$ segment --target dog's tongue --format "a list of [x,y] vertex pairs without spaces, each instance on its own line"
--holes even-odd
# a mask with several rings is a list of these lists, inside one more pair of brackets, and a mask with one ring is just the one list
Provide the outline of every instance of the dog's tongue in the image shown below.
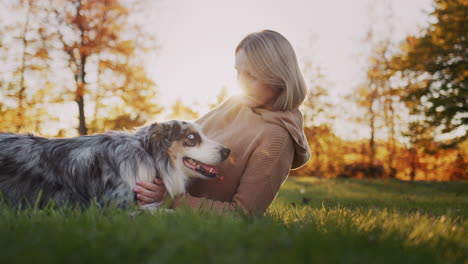
[[218,169],[216,167],[201,163],[200,162],[200,166],[206,171],[217,174],[218,173]]

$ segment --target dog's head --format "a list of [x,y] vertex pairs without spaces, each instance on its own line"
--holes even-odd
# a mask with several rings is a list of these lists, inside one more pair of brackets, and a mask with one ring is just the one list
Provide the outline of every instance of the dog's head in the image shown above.
[[217,165],[228,158],[230,150],[221,144],[209,139],[203,134],[199,125],[191,122],[173,120],[168,122],[154,123],[149,126],[144,128],[144,134],[147,139],[145,145],[146,150],[156,157],[166,159],[164,162],[168,163],[172,168],[181,169],[188,177],[205,179],[218,177],[218,172]]

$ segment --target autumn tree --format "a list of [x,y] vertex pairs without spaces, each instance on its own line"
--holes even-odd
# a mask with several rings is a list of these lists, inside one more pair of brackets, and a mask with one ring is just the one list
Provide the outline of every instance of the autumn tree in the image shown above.
[[141,1],[123,1],[129,13],[128,20],[133,22],[127,22],[123,30],[121,38],[123,39],[122,45],[125,45],[126,52],[116,54],[114,48],[105,49],[96,56],[94,62],[96,68],[97,68],[95,85],[90,90],[90,96],[94,101],[94,110],[93,119],[91,123],[92,132],[98,132],[110,129],[120,129],[134,127],[151,121],[162,112],[162,108],[157,101],[157,85],[148,75],[145,68],[142,63],[144,57],[149,52],[155,52],[158,48],[154,37],[141,26],[142,21],[134,20],[140,16],[144,16],[148,1]]
[[[74,0],[70,1],[53,0],[53,6],[61,7],[54,10],[55,16],[54,22],[59,38],[62,50],[66,57],[69,69],[73,76],[74,84],[74,97],[78,107],[79,119],[79,134],[87,134],[85,107],[85,99],[92,100],[90,91],[93,87],[101,91],[94,94],[94,98],[100,100],[110,88],[113,94],[118,96],[116,110],[120,111],[132,106],[125,111],[131,111],[136,108],[142,111],[157,112],[153,109],[139,109],[139,105],[144,108],[154,105],[154,102],[148,103],[148,98],[154,98],[155,84],[147,77],[143,67],[130,59],[135,55],[139,47],[136,40],[129,36],[130,29],[136,31],[135,28],[131,28],[128,22],[129,12],[128,8],[119,0],[92,1],[88,0]],[[100,81],[96,87],[98,77],[101,81],[105,76],[117,82],[104,84]],[[96,102],[95,112],[99,111],[100,102]],[[138,37],[145,37],[143,34]],[[131,118],[131,114],[126,114]]]
[[22,0],[10,2],[6,7],[12,12],[17,12],[25,15],[9,20],[9,24],[4,24],[6,38],[4,44],[1,48],[2,53],[6,60],[11,62],[6,64],[13,66],[9,69],[14,73],[10,76],[6,76],[5,84],[7,93],[4,96],[5,108],[7,104],[12,108],[8,112],[15,112],[15,118],[9,122],[10,131],[18,132],[23,131],[40,131],[40,123],[51,116],[45,110],[47,103],[54,100],[54,96],[49,96],[45,97],[44,95],[50,88],[46,69],[50,66],[50,60],[48,50],[52,36],[51,32],[47,28],[45,24],[45,17],[47,17],[47,12],[45,8],[44,1]]
[[157,96],[156,84],[148,76],[144,68],[138,64],[138,55],[133,58],[128,55],[121,60],[107,60],[104,52],[97,57],[99,61],[95,64],[98,68],[97,73],[97,80],[93,87],[90,88],[90,98],[94,99],[94,113],[93,118],[90,124],[91,132],[100,132],[111,129],[120,129],[129,128],[141,125],[155,118],[155,116],[161,113],[162,109],[158,104],[156,100]]
[[[364,114],[355,117],[355,120],[368,126],[370,132],[368,144],[368,160],[369,166],[374,166],[375,162],[376,146],[376,139],[377,129],[382,126],[377,122],[382,119],[381,104],[384,86],[386,81],[382,71],[382,67],[375,58],[374,59],[372,54],[366,70],[366,78],[365,82],[355,88],[352,95],[347,96],[346,98],[354,102],[359,108],[364,110]],[[367,36],[367,41],[371,42],[373,33],[370,31]],[[378,52],[374,50],[373,52]]]
[[183,103],[181,99],[179,97],[174,103],[171,108],[171,113],[169,114],[169,118],[171,119],[190,120],[194,120],[198,118],[199,114],[191,108]]
[[309,175],[320,177],[334,177],[338,174],[343,163],[343,152],[340,144],[341,140],[333,133],[331,126],[332,120],[336,118],[336,110],[340,107],[332,104],[327,88],[330,84],[320,67],[314,64],[310,58],[304,58],[302,67],[306,84],[308,88],[308,93],[306,98],[300,109],[303,115],[304,123],[304,129],[311,151],[311,159],[304,167],[295,173],[299,175]]
[[467,77],[468,51],[466,26],[468,22],[468,6],[465,0],[434,0],[434,10],[430,15],[435,21],[422,31],[419,36],[408,36],[401,48],[401,52],[393,57],[391,67],[403,75],[408,84],[403,97],[414,115],[423,115],[427,122],[420,122],[422,126],[435,128],[437,132],[444,134],[453,132],[458,130],[462,132],[460,136],[456,137],[451,143],[456,144],[467,138],[468,112],[468,81]]
[[[85,134],[91,125],[91,132],[128,127],[146,122],[162,111],[156,100],[157,91],[156,85],[146,72],[142,58],[148,52],[154,51],[154,39],[132,16],[138,16],[136,12],[144,9],[144,1],[107,0],[103,1],[75,0],[71,1],[57,0],[17,0],[6,5],[13,14],[20,14],[13,19],[2,21],[4,31],[1,39],[0,54],[5,60],[6,67],[15,66],[0,73],[2,89],[2,111],[10,115],[14,112],[17,118],[10,120],[15,124],[13,128],[9,125],[11,131],[38,129],[42,124],[50,123],[50,113],[62,107],[71,99],[78,104],[79,134]],[[86,118],[92,117],[90,122],[86,123]],[[94,113],[88,110],[94,108]]]
[[[378,89],[379,88],[375,82],[371,79],[366,83],[356,87],[354,96],[349,96],[346,98],[351,98],[360,108],[364,109],[364,114],[354,118],[358,123],[362,123],[368,126],[370,133],[368,143],[368,160],[369,166],[373,166],[375,164],[376,144],[376,132],[378,127],[377,120],[380,116],[378,110],[378,100],[380,95]],[[372,68],[369,74],[373,75],[372,74]]]
[[[97,1],[73,0],[71,1],[54,1],[53,5],[58,7],[54,11],[56,15],[57,30],[62,48],[67,58],[68,66],[74,76],[75,86],[74,90],[75,100],[78,106],[79,118],[79,135],[87,134],[84,109],[87,80],[86,76],[87,72],[87,63],[94,54],[100,53],[102,49],[116,44],[121,26],[127,15],[127,10],[116,1]],[[113,27],[104,27],[106,21],[112,21]]]
[[330,121],[336,118],[336,114],[333,110],[338,107],[331,102],[327,88],[329,84],[321,68],[313,64],[310,60],[306,59],[302,68],[304,72],[304,76],[308,89],[308,93],[306,98],[300,109],[303,114],[304,122],[304,126],[309,127],[321,125],[325,123],[329,126],[332,125]]
[[339,137],[335,135],[329,125],[325,124],[321,124],[303,128],[307,138],[311,152],[311,159],[305,166],[294,172],[296,175],[311,176],[329,178],[334,178],[340,173],[345,162],[344,157],[346,144]]
[[392,54],[393,45],[388,38],[376,43],[370,59],[370,64],[372,68],[368,70],[367,77],[370,87],[373,87],[374,99],[377,106],[372,112],[377,111],[377,115],[373,114],[374,118],[373,126],[371,127],[371,131],[375,131],[375,118],[381,119],[382,129],[386,129],[386,146],[388,154],[386,163],[389,177],[395,177],[396,173],[395,163],[398,140],[397,142],[397,136],[401,135],[402,131],[401,125],[407,125],[402,123],[403,116],[407,107],[401,101],[401,87],[392,83],[394,72],[389,66]]
[[389,66],[390,61],[395,50],[395,45],[391,42],[393,31],[393,17],[392,4],[389,0],[377,3],[377,2],[370,6],[370,26],[365,38],[364,42],[367,52],[366,56],[367,60],[365,80],[362,84],[355,88],[353,95],[347,97],[353,101],[364,111],[364,115],[357,117],[356,120],[367,125],[370,132],[368,144],[368,161],[370,167],[375,166],[377,146],[376,142],[378,134],[382,135],[386,134],[387,162],[388,175],[392,177],[396,176],[395,159],[397,147],[397,137],[399,133],[398,122],[401,117],[396,109],[402,107],[399,96],[400,91],[399,87],[392,84],[392,77],[394,72]]

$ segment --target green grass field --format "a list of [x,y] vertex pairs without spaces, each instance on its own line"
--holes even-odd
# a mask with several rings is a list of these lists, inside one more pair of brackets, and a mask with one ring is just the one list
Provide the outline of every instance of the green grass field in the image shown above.
[[468,183],[456,183],[420,182],[410,183],[393,180],[350,180],[342,179],[324,180],[312,178],[290,178],[283,186],[280,193],[266,216],[218,215],[185,209],[170,213],[160,212],[155,215],[145,214],[130,217],[129,210],[108,209],[100,210],[93,208],[83,211],[73,209],[15,210],[0,205],[0,263],[209,263],[421,263],[468,263],[468,236],[467,232],[468,200]]

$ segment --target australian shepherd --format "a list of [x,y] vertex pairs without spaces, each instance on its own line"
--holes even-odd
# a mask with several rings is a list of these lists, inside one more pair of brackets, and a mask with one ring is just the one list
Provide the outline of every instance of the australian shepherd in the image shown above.
[[[151,182],[158,176],[164,183],[169,195],[173,197],[185,191],[186,185],[190,178],[199,178],[208,179],[217,177],[218,171],[215,166],[229,157],[230,150],[224,146],[207,138],[196,123],[181,121],[169,121],[161,123],[156,123],[140,128],[135,133],[119,132],[70,138],[51,139],[30,135],[21,135],[9,133],[0,133],[0,192],[6,202],[14,206],[35,205],[42,207],[51,201],[58,205],[87,206],[94,201],[100,206],[111,204],[121,207],[126,207],[135,203],[134,189],[137,180]],[[158,205],[144,206],[150,208]]]

